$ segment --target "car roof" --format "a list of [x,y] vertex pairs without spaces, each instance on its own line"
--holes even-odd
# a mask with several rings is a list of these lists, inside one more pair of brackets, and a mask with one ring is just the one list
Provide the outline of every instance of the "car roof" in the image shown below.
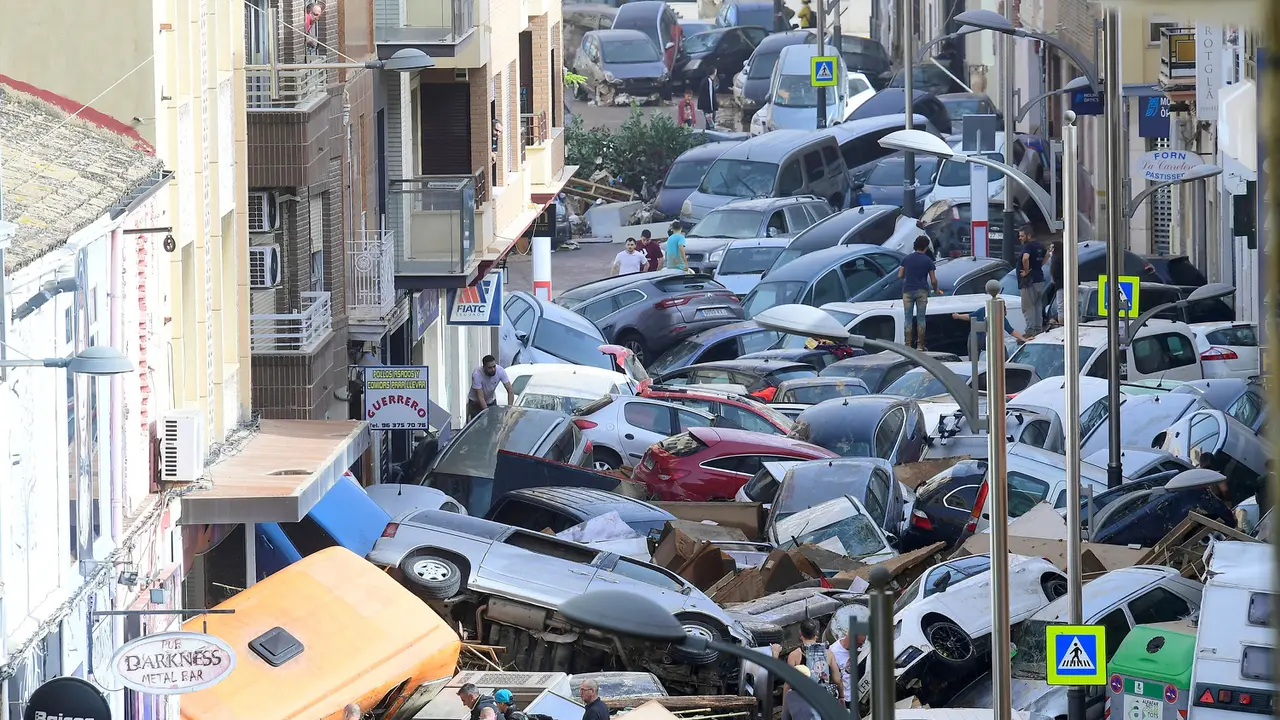
[[[814,415],[822,416],[834,412],[857,412],[858,414],[876,412],[875,417],[878,421],[880,414],[893,407],[911,403],[910,399],[895,395],[877,394],[863,395],[829,399],[812,406],[800,416],[811,415],[806,420],[811,422]],[[842,408],[852,408],[847,410]]]
[[785,436],[729,428],[693,427],[687,431],[700,441],[709,446],[721,443],[730,443],[763,446],[775,451],[790,451],[796,454],[816,458],[836,457],[836,454],[821,447]]
[[901,211],[897,206],[887,205],[864,205],[854,208],[850,208],[836,212],[820,220],[797,234],[792,241],[796,249],[803,249],[810,246],[830,247],[830,234],[838,231],[840,236],[835,242],[847,235],[864,224],[893,211]]
[[[1094,615],[1109,610],[1120,601],[1162,579],[1180,577],[1177,571],[1169,567],[1144,565],[1116,569],[1094,579],[1082,587],[1082,604],[1084,620],[1089,621]],[[1052,622],[1068,620],[1069,596],[1062,596],[1036,613],[1033,619]]]
[[686,274],[681,270],[663,268],[657,271],[622,275],[603,278],[591,281],[566,289],[560,293],[560,298],[587,289],[598,294],[666,278]]
[[677,157],[673,164],[686,160],[692,160],[715,159],[724,154],[728,149],[741,143],[741,141],[719,141],[706,143],[692,148],[686,151]]
[[[993,268],[1002,266],[1008,269],[1009,265],[1003,259],[994,257],[965,256],[954,258],[946,258],[936,262],[935,271],[940,284],[948,284],[952,285],[971,274],[983,271],[989,271]],[[945,277],[947,282],[943,283]]]
[[787,247],[790,243],[790,238],[753,238],[751,239],[742,239],[734,240],[727,245],[725,249],[749,247]]
[[818,141],[823,137],[810,130],[779,129],[742,141],[725,153],[720,159],[732,159],[767,162],[778,162],[783,156],[798,148]]
[[816,196],[802,195],[798,196],[776,197],[746,198],[740,198],[732,200],[712,210],[708,214],[721,210],[738,210],[742,209],[753,210],[767,210],[782,206],[792,205],[804,202],[813,202],[817,200]]
[[560,505],[578,511],[580,516],[591,517],[605,513],[611,510],[616,511],[624,521],[661,517],[670,519],[674,517],[668,512],[646,502],[617,493],[593,488],[560,486],[515,489],[507,492],[507,496],[524,498],[548,504]]
[[855,378],[837,377],[828,377],[819,376],[815,377],[798,378],[786,380],[779,384],[779,392],[792,389],[799,387],[808,387],[837,385],[855,383],[866,385]]
[[694,341],[706,344],[712,343],[742,334],[766,330],[753,321],[746,320],[729,323],[705,330],[689,337],[686,341]]
[[681,368],[675,372],[696,368],[736,370],[761,372],[763,374],[783,369],[800,369],[812,367],[804,363],[784,361],[768,358],[741,358],[734,360],[727,360],[703,363],[699,363]]
[[879,245],[851,244],[823,248],[803,255],[770,272],[765,281],[769,282],[782,281],[808,281],[816,279],[821,272],[850,259],[875,251],[888,251]]
[[[841,136],[856,136],[889,128],[902,129],[905,124],[905,112],[895,114],[881,115],[850,120],[835,125],[824,131],[834,136],[841,143],[851,138]],[[927,117],[918,113],[913,113],[914,124],[925,125],[929,122]]]
[[812,33],[806,30],[792,30],[768,35],[757,47],[755,52],[766,51],[773,51],[774,49],[807,42],[812,35]]
[[820,52],[816,43],[812,44],[807,43],[788,46],[781,51],[779,62],[779,73],[789,75],[807,74],[811,72],[810,61],[813,57],[838,55],[838,50],[829,44],[825,46],[825,52]]

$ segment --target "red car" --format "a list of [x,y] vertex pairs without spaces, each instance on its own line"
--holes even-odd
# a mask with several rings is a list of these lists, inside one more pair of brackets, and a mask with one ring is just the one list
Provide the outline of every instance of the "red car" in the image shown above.
[[781,436],[731,429],[702,427],[672,436],[650,447],[633,473],[632,480],[644,483],[651,496],[663,501],[705,501],[733,499],[740,488],[760,470],[764,462],[781,461],[800,461],[839,457],[835,453],[818,446]]
[[660,385],[642,385],[638,392],[639,396],[663,401],[703,411],[722,418],[729,423],[728,427],[776,435],[787,435],[795,424],[782,413],[752,398],[737,394],[699,387],[664,386]]

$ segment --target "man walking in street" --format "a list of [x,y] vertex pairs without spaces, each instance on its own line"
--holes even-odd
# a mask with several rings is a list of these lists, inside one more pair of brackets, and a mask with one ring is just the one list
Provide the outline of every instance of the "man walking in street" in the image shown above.
[[608,707],[599,697],[597,680],[592,679],[584,679],[580,685],[579,692],[584,707],[583,720],[609,720],[610,714]]
[[681,233],[682,227],[678,221],[672,223],[669,228],[665,251],[665,267],[671,269],[688,270],[688,265],[685,249],[686,237]]
[[716,66],[711,66],[706,80],[702,81],[700,90],[698,94],[698,108],[703,114],[706,129],[714,129],[716,125],[716,115],[718,108],[717,88],[718,82]]
[[510,380],[504,368],[498,365],[493,355],[486,355],[482,360],[482,366],[473,370],[471,388],[467,404],[468,422],[489,407],[496,404],[496,389],[499,384],[503,385],[507,392],[509,402],[513,402],[515,397]]
[[[930,283],[935,294],[941,294],[936,276],[936,265],[928,253],[930,241],[928,237],[917,237],[914,243],[914,252],[909,254],[902,260],[897,276],[903,280],[902,294],[904,309],[904,342],[909,347],[914,347],[922,351],[926,349],[925,337],[926,315]],[[914,334],[912,329],[913,312],[915,321]]]
[[1039,241],[1035,239],[1031,226],[1027,225],[1019,229],[1019,237],[1022,248],[1018,266],[1018,281],[1027,337],[1033,337],[1041,333],[1043,322],[1043,308],[1042,297],[1044,282],[1043,264],[1045,257],[1045,250]]
[[659,243],[653,239],[650,230],[646,229],[641,232],[639,248],[645,255],[647,259],[646,271],[657,271],[662,266],[663,252]]
[[498,712],[494,698],[490,696],[482,695],[476,685],[472,683],[466,683],[456,692],[461,701],[470,711],[470,720],[499,720]]
[[627,238],[624,250],[617,253],[611,266],[610,275],[615,276],[642,272],[648,261],[645,255],[637,251],[635,238]]

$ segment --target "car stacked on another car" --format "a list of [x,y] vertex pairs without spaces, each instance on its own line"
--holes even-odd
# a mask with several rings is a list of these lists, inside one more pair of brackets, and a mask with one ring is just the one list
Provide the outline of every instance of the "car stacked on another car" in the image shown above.
[[805,364],[771,360],[766,358],[756,359],[745,358],[736,360],[703,363],[678,369],[659,375],[653,382],[662,385],[703,385],[730,384],[744,386],[753,397],[768,402],[772,400],[779,384],[786,380],[817,376],[817,371],[811,366]]
[[825,200],[811,196],[776,197],[732,200],[712,210],[686,234],[686,256],[690,268],[697,272],[712,274],[720,263],[726,248],[732,241],[792,237],[831,214],[831,208]]
[[665,353],[650,365],[651,374],[656,376],[699,363],[733,360],[748,354],[769,349],[783,336],[781,332],[763,328],[750,320],[728,324],[698,333],[686,339]]
[[706,412],[717,418],[717,426],[742,429],[760,433],[785,435],[791,431],[793,423],[773,407],[748,396],[716,389],[713,385],[676,386],[658,385],[648,385],[640,391],[641,397],[650,398]]

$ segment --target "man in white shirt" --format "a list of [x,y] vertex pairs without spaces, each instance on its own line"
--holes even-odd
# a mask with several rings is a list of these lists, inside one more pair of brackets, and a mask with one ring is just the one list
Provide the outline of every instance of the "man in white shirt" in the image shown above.
[[611,267],[611,276],[640,273],[647,263],[648,258],[645,254],[637,251],[635,238],[627,238],[626,243],[626,249],[616,255]]
[[514,402],[515,396],[510,380],[504,368],[498,365],[493,355],[487,355],[482,360],[482,366],[475,369],[472,374],[472,385],[467,404],[467,416],[468,422],[490,406],[496,405],[496,389],[499,384],[504,385],[510,402]]

